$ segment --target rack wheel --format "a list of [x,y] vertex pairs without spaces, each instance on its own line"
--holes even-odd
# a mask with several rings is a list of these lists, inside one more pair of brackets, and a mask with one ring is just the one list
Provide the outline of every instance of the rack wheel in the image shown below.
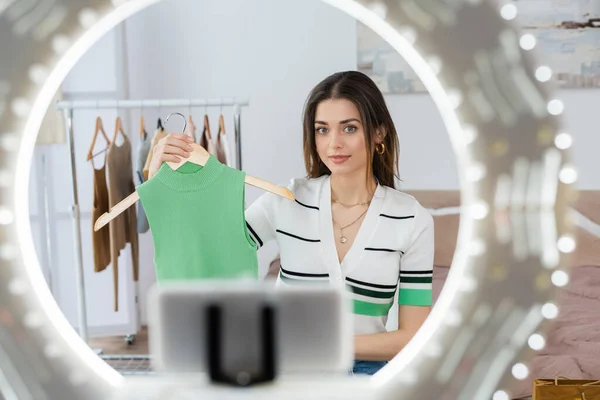
[[135,333],[130,335],[127,335],[125,338],[126,343],[129,345],[133,345],[135,341],[136,337]]

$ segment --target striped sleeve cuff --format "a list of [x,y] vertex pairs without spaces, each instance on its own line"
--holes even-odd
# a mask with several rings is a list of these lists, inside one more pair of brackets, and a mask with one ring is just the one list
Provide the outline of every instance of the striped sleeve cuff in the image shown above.
[[255,231],[250,224],[246,221],[246,225],[249,235],[256,245],[257,249],[261,248],[264,244],[262,240]]
[[398,302],[399,305],[422,306],[432,306],[432,290],[412,289],[403,288],[401,287],[399,291]]
[[423,270],[421,271],[401,271],[400,276],[398,303],[400,305],[425,306],[432,306],[432,284],[433,270]]

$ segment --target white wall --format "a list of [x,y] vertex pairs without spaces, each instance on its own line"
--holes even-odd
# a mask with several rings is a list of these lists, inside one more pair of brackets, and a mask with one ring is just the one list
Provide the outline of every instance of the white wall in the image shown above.
[[[413,94],[387,96],[387,102],[395,122],[400,139],[400,175],[403,180],[402,189],[410,190],[447,190],[458,189],[458,176],[451,145],[440,116],[432,100],[428,95]],[[600,89],[567,89],[558,91],[556,97],[562,99],[565,104],[563,126],[565,131],[571,133],[575,139],[572,155],[574,165],[578,169],[579,177],[576,186],[581,190],[600,190],[600,179],[597,174],[600,169],[599,155],[600,151],[600,126],[597,121],[598,109],[600,102]]]
[[[107,37],[72,72],[64,86],[71,97],[118,97],[128,93],[132,99],[248,96],[251,105],[243,110],[242,123],[244,171],[277,183],[286,184],[291,177],[303,176],[301,117],[302,107],[308,93],[315,84],[332,72],[356,68],[356,21],[317,0],[284,2],[275,0],[165,0],[126,21],[124,33],[125,59],[113,38]],[[425,94],[386,96],[399,133],[401,146],[400,169],[404,189],[458,189],[458,182],[454,157],[440,117],[430,97]],[[575,165],[580,168],[580,189],[600,189],[600,181],[593,172],[598,170],[597,152],[600,148],[600,136],[594,131],[596,112],[593,104],[599,104],[600,90],[572,90],[559,93],[566,105],[566,129],[575,136]],[[86,221],[83,225],[90,320],[91,325],[116,324],[131,318],[129,311],[113,314],[110,270],[103,275],[91,272],[90,225]],[[56,253],[61,305],[73,323],[76,309],[70,303],[74,298],[73,255],[68,243],[72,239],[68,218],[63,218],[53,231],[61,238]],[[68,212],[71,186],[68,174],[68,148],[54,145],[51,172],[55,215]],[[152,240],[149,233],[141,236],[141,270],[142,306],[145,312],[145,291],[154,281]],[[77,153],[83,158],[92,134],[91,122],[97,113],[90,111],[78,114],[76,137]],[[88,163],[78,158],[80,199],[85,213],[91,209],[91,176]],[[272,244],[258,254],[264,269],[277,252]],[[144,110],[148,128],[154,127],[157,110]],[[139,112],[133,110],[129,131],[135,136]],[[208,109],[214,131],[219,109]],[[193,113],[199,129],[204,109],[195,109]],[[106,111],[105,125],[111,130],[114,113]],[[223,109],[228,127],[231,132],[231,109]],[[248,202],[252,201],[261,193],[249,187]],[[121,272],[127,273],[129,266],[125,258]],[[43,237],[39,237],[38,246],[42,252]],[[39,186],[32,173],[32,187]],[[180,125],[175,121],[170,129],[177,129]],[[161,116],[175,110],[163,109]],[[128,287],[121,296],[129,296]],[[39,210],[34,201],[32,209]]]

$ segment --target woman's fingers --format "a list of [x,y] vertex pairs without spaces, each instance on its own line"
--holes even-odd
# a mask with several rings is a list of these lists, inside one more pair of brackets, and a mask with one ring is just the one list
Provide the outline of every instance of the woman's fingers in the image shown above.
[[177,155],[182,157],[185,158],[189,157],[190,153],[192,149],[187,145],[186,144],[183,148],[179,146],[167,144],[165,144],[160,152],[160,154],[171,155]]
[[178,157],[174,155],[164,154],[162,154],[159,159],[160,159],[161,164],[163,162],[173,162],[177,163],[181,161],[181,158]]
[[166,137],[169,138],[175,139],[183,141],[187,143],[193,142],[193,138],[185,134],[170,134]]
[[189,148],[191,152],[190,140],[192,139],[190,137],[186,135],[175,134],[171,134],[169,135],[163,139],[165,144],[176,146],[183,148]]
[[153,176],[160,167],[163,162],[172,162],[177,163],[184,159],[188,158],[193,149],[190,143],[194,143],[192,138],[184,134],[170,134],[159,141],[153,150],[153,158],[151,163],[149,176]]

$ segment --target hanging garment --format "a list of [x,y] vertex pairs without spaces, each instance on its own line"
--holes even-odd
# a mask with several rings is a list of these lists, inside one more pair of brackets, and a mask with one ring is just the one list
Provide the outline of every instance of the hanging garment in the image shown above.
[[204,167],[188,162],[175,171],[164,162],[154,177],[138,187],[137,191],[146,211],[151,229],[155,250],[155,263],[158,282],[173,280],[217,279],[250,277],[256,279],[258,275],[258,264],[255,244],[247,230],[244,216],[245,172],[227,167],[211,156]]
[[[144,130],[138,142],[138,155],[136,169],[138,184],[141,184],[145,182],[144,173],[144,166],[149,154],[151,146],[151,142],[146,131]],[[149,227],[146,215],[142,204],[138,201],[137,206],[137,233],[144,233],[148,231]]]
[[216,155],[219,161],[224,164],[231,167],[230,157],[228,155],[228,144],[227,139],[225,134],[220,134],[217,136],[216,149]]
[[[109,211],[108,189],[106,179],[106,161],[100,169],[96,169],[92,159],[93,173],[93,191],[92,226],[101,215]],[[92,238],[94,265],[94,272],[100,272],[106,269],[111,261],[110,238],[109,229],[103,229],[96,231],[92,230]]]
[[156,131],[151,142],[150,148],[143,170],[144,180],[148,180],[149,170],[153,155],[153,150],[157,143],[166,136],[166,132],[163,127],[160,118],[158,121],[158,126]]
[[190,114],[189,119],[186,129],[184,133],[192,138],[195,143],[197,140],[196,131],[196,127],[193,120],[191,115]]
[[[109,228],[111,251],[111,261],[113,268],[114,306],[115,311],[118,311],[118,261],[120,250],[124,249],[127,243],[131,244],[133,275],[134,281],[138,281],[139,262],[136,209],[131,207],[114,219],[109,224]],[[123,134],[124,142],[119,146],[112,142],[107,153],[108,177],[108,182],[109,206],[111,208],[135,191],[135,186],[133,181],[131,147],[129,139]]]
[[199,138],[198,144],[199,144],[212,155],[216,155],[216,148],[212,138],[210,130],[210,126],[207,115],[205,115],[204,120],[204,128]]
[[227,166],[232,167],[232,161],[229,152],[229,146],[225,129],[224,120],[221,114],[219,121],[219,131],[217,135],[215,149],[216,147],[216,155],[219,161]]

